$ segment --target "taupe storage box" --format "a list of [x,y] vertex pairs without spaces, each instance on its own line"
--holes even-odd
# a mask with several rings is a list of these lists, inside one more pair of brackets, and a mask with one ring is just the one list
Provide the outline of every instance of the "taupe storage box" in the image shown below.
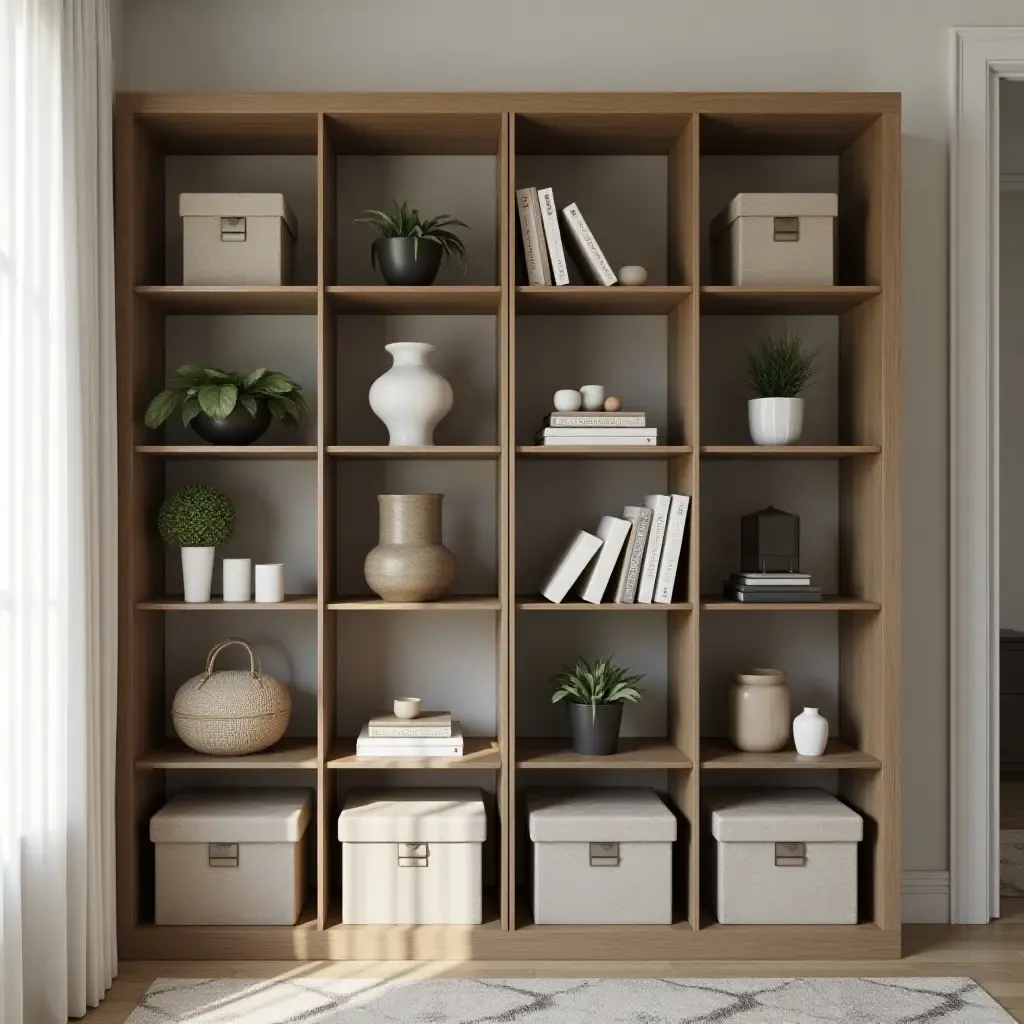
[[352,792],[339,816],[338,837],[342,844],[342,921],[348,924],[482,924],[482,845],[486,837],[486,815],[480,789],[453,788]]
[[297,233],[295,217],[282,194],[265,193],[182,193],[179,198],[179,211],[183,221],[183,285],[285,285],[291,283],[295,241]]
[[536,924],[669,924],[672,919],[672,849],[677,833],[676,818],[651,788],[612,788],[599,790],[534,790],[527,793],[529,832],[533,845],[533,913]]
[[835,222],[838,212],[838,196],[834,193],[739,193],[711,223],[711,247],[714,283],[730,285],[769,286],[832,285],[834,281],[834,242]]
[[820,788],[746,792],[734,790],[707,790],[701,799],[711,816],[711,830],[716,843],[710,845],[710,866],[715,877],[718,921],[723,924],[855,924],[857,920],[857,850],[863,835],[862,817]]
[[311,789],[232,790],[182,793],[174,797],[150,820],[150,839],[156,846],[155,923],[159,925],[294,925],[299,917],[305,892],[305,869],[304,838],[314,802]]

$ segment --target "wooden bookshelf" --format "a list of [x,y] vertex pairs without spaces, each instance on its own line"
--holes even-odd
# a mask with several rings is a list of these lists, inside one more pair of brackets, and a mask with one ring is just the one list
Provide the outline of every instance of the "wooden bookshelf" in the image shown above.
[[[633,959],[879,958],[900,956],[900,671],[899,432],[900,100],[895,94],[534,93],[294,94],[124,94],[117,99],[115,143],[120,516],[120,627],[117,838],[119,950],[125,958],[616,959],[622,955],[621,928],[538,926],[515,884],[529,855],[521,796],[529,784],[608,785],[626,771],[656,787],[680,818],[673,925],[629,928]],[[180,783],[204,785],[227,774],[243,785],[306,784],[316,792],[314,885],[295,928],[160,928],[153,924],[153,850],[146,838],[148,819]],[[729,927],[717,925],[699,896],[707,881],[702,791],[738,772],[764,786],[820,772],[867,821],[859,866],[860,922],[850,927]],[[337,814],[351,785],[402,785],[412,771],[440,786],[490,786],[488,850],[495,880],[482,926],[362,927],[341,920]],[[309,360],[307,391],[316,395],[315,427],[299,442],[210,447],[187,434],[149,432],[141,420],[148,398],[163,386],[182,316],[205,318],[306,318],[315,348],[280,351]],[[283,287],[188,287],[180,285],[167,213],[175,178],[167,156],[201,158],[213,154],[302,158],[308,198],[298,283]],[[839,201],[837,285],[829,287],[736,288],[708,281],[701,231],[716,183],[704,159],[742,160],[751,155],[834,158]],[[494,242],[471,271],[492,260],[494,270],[424,288],[392,288],[368,277],[365,236],[354,234],[344,161],[362,157],[486,157],[495,221],[479,234]],[[166,706],[177,680],[167,669],[177,643],[256,612],[249,628],[265,637],[284,625],[305,637],[316,691],[305,692],[303,734],[247,758],[196,755],[167,733]],[[614,511],[600,495],[611,479],[692,496],[686,568],[671,605],[551,604],[538,597],[534,555],[564,541],[526,512],[549,485],[560,484],[593,516]],[[241,487],[254,476],[282,481],[278,512],[299,510],[314,557],[308,576],[281,605],[182,602],[155,529],[155,511],[167,490],[184,479],[219,480]],[[724,527],[709,504],[721,474],[789,474],[823,474],[837,506],[835,595],[818,604],[744,605],[701,593],[701,561],[712,557]],[[836,437],[785,448],[760,448],[701,427],[710,410],[735,397],[716,394],[700,345],[733,317],[833,317],[837,338]],[[644,287],[531,287],[515,282],[515,187],[531,184],[533,161],[556,159],[569,180],[601,186],[602,160],[617,157],[659,160],[658,195],[639,195],[653,212],[616,261],[644,262],[632,250],[648,251],[654,272]],[[702,677],[702,651],[715,631],[736,635],[778,624],[796,644],[834,628],[838,669],[835,732],[822,758],[740,753],[701,727],[721,680]],[[355,728],[343,727],[352,686],[376,686],[366,658],[409,630],[444,636],[443,646],[488,647],[487,684],[470,673],[449,680],[450,693],[484,688],[494,713],[460,759],[355,758]],[[478,517],[492,517],[493,561],[457,593],[430,604],[390,604],[367,594],[358,571],[371,540],[357,519],[392,477],[405,472],[423,488],[439,474],[480,475]],[[431,448],[387,448],[380,433],[352,427],[365,412],[365,387],[345,376],[368,337],[378,349],[403,317],[477,317],[485,334],[459,358],[482,359],[474,427]],[[648,736],[622,738],[618,754],[601,759],[576,756],[565,736],[537,738],[535,637],[591,637],[637,637],[664,657],[664,711]],[[659,358],[644,371],[665,389],[659,447],[549,448],[529,444],[537,425],[538,351],[583,380],[591,365]],[[583,324],[609,325],[597,364]]]

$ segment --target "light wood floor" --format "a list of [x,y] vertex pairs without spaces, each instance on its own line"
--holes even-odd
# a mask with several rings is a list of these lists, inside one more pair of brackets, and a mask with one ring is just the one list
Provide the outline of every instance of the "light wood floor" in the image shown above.
[[887,976],[968,976],[977,980],[1011,1015],[1024,1022],[1024,900],[1004,901],[1003,918],[995,924],[974,927],[908,926],[904,929],[904,958],[899,961],[763,962],[674,961],[601,963],[565,961],[553,962],[422,963],[389,961],[296,963],[292,962],[122,962],[120,976],[102,1005],[85,1016],[86,1024],[122,1024],[155,978],[237,977],[241,978],[366,976],[447,977],[472,976],[511,977],[538,976],[690,977]]

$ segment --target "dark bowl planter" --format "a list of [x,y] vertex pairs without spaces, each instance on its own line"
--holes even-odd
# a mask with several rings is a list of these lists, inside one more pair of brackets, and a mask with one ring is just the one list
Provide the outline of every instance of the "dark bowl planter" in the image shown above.
[[621,703],[597,705],[595,710],[588,704],[568,703],[573,752],[585,755],[608,755],[616,753],[623,707]]
[[387,283],[398,286],[425,286],[433,283],[439,271],[443,250],[437,242],[419,239],[418,251],[414,257],[414,239],[406,237],[377,238],[372,245],[376,260]]
[[202,412],[190,421],[190,426],[204,440],[213,445],[248,445],[259,439],[269,428],[271,421],[271,415],[266,403],[260,401],[255,418],[239,403],[228,417],[221,419],[215,419]]

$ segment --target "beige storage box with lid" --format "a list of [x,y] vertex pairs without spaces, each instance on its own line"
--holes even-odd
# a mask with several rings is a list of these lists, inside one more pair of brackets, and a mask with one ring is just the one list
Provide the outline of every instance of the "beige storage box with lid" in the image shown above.
[[719,924],[856,924],[858,919],[857,882],[858,844],[863,836],[863,819],[835,797],[819,789],[745,791],[724,789],[704,791],[702,802],[711,819],[711,832],[716,842],[707,844],[707,865],[714,879]]
[[838,214],[838,196],[834,193],[739,193],[711,223],[711,246],[713,279],[716,284],[748,286],[819,286],[834,284],[834,246],[835,220]]
[[482,845],[486,837],[486,816],[481,790],[468,788],[352,791],[339,817],[338,836],[342,844],[342,920],[346,924],[482,924]]
[[183,220],[183,284],[208,286],[277,285],[291,284],[297,226],[295,216],[281,193],[182,193],[179,198],[179,213]]
[[677,819],[653,790],[644,787],[572,790],[531,790],[526,795],[530,837],[533,847],[533,916],[536,924],[669,924],[672,920],[672,848],[677,835]]
[[311,789],[249,789],[179,793],[150,819],[150,839],[155,845],[155,924],[161,925],[294,925],[299,917],[305,893],[305,835],[314,803]]

